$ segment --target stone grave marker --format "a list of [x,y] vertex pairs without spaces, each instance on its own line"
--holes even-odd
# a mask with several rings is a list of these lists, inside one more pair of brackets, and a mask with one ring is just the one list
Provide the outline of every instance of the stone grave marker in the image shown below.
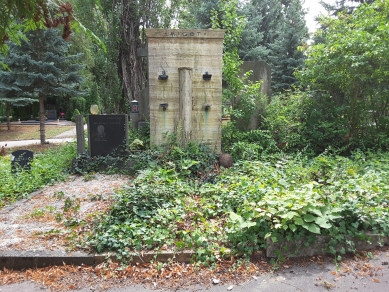
[[28,150],[19,150],[12,152],[11,161],[11,168],[12,172],[16,172],[18,170],[22,169],[27,170],[31,170],[31,162],[33,159],[33,152]]
[[56,110],[48,110],[46,111],[47,117],[47,119],[50,120],[57,120],[58,116],[57,118],[57,114]]
[[110,154],[116,151],[119,155],[124,149],[128,149],[128,116],[124,114],[120,115],[88,115],[88,134],[89,154],[91,157],[98,156],[105,156]]

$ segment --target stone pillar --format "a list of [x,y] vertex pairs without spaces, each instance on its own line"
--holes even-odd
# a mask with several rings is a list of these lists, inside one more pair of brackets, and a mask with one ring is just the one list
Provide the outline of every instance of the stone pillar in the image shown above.
[[84,126],[84,120],[82,115],[76,115],[76,128],[77,146],[77,150],[78,154],[84,153],[85,151],[85,145]]
[[139,113],[130,113],[131,128],[132,127],[134,129],[138,129],[139,115]]
[[181,67],[179,70],[179,89],[180,111],[180,123],[182,126],[182,146],[185,147],[191,139],[191,132],[192,100],[192,68],[185,67]]

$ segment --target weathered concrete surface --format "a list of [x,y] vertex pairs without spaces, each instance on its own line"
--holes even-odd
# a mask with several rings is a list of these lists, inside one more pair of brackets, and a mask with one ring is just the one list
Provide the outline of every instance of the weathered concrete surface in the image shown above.
[[[267,240],[267,244],[268,246],[266,252],[266,257],[276,257],[280,255],[287,257],[292,257],[311,256],[328,253],[328,244],[331,238],[330,236],[316,236],[316,241],[309,243],[308,238],[303,238],[299,240],[288,242],[285,240],[282,242],[278,242],[274,243],[269,237]],[[369,241],[361,240],[347,236],[343,242],[336,245],[335,250],[339,253],[343,247],[347,251],[349,251],[349,247],[346,243],[346,240],[353,241],[355,245],[355,250],[367,250],[375,248],[389,243],[389,238],[372,234],[374,235],[369,235]]]
[[[8,269],[19,270],[31,268],[40,268],[49,266],[74,265],[87,265],[91,266],[100,264],[109,259],[113,261],[117,261],[114,253],[96,254],[92,254],[76,251],[72,252],[58,251],[30,251],[0,251],[0,270],[5,268]],[[178,262],[189,263],[193,254],[193,251],[183,251],[181,252],[165,252],[155,253],[149,252],[140,254],[131,258],[127,263],[148,263],[153,261],[164,262],[174,261]]]
[[68,253],[60,251],[0,251],[0,269],[9,269],[18,270],[32,268],[39,268],[56,265],[59,266],[66,264],[67,265],[82,265],[80,264],[89,265],[94,265],[94,257],[95,256],[80,252],[76,252]]
[[[253,82],[262,82],[260,89],[260,92],[268,97],[269,101],[272,93],[271,86],[271,67],[264,61],[244,61],[240,67],[240,77],[247,73],[245,72],[252,71],[252,72],[248,79]],[[261,111],[262,101],[260,100],[255,100],[256,106],[247,126],[248,130],[253,130],[258,128],[259,124],[259,115]],[[239,96],[235,97],[233,102],[236,107],[239,103]],[[242,126],[246,123],[241,124],[238,119],[238,126],[242,131],[247,129]]]
[[[190,129],[190,140],[204,143],[216,152],[220,152],[221,148],[222,83],[222,59],[224,30],[216,30],[188,29],[183,30],[171,29],[146,29],[146,33],[148,45],[149,83],[150,135],[152,145],[162,145],[167,142],[168,134],[175,134],[181,140],[183,128]],[[187,68],[191,71],[190,86],[184,86],[188,91],[183,95],[179,93],[183,88],[180,83],[180,68]],[[188,109],[184,111],[180,110],[181,102],[184,97],[186,106],[188,101],[192,101]],[[203,75],[207,72],[212,75],[211,80],[204,80]],[[163,70],[169,78],[164,80],[159,79],[159,75],[162,75]],[[190,126],[183,127],[183,121],[190,121]],[[168,104],[164,109],[160,104]]]
[[[332,261],[324,261],[319,264],[314,261],[309,264],[302,264],[302,265],[290,263],[281,266],[281,269],[268,273],[259,274],[249,280],[238,283],[234,280],[228,281],[222,281],[217,285],[213,285],[210,278],[208,282],[202,278],[203,282],[195,286],[170,289],[167,287],[161,287],[157,281],[153,287],[142,285],[124,285],[119,288],[104,289],[98,285],[95,285],[77,290],[83,292],[94,291],[123,292],[136,292],[141,291],[145,292],[172,291],[179,292],[198,291],[221,292],[230,290],[233,292],[262,292],[333,291],[385,292],[387,292],[389,283],[389,265],[387,265],[389,255],[389,251],[382,251],[374,254],[374,256],[366,261],[351,260],[344,263],[340,263],[340,267],[335,265]],[[50,288],[42,286],[34,282],[24,281],[24,282],[8,285],[0,285],[1,292],[12,292],[16,291],[27,292],[49,292]],[[363,273],[359,267],[364,267],[368,269],[368,273]],[[369,275],[373,272],[373,276]]]

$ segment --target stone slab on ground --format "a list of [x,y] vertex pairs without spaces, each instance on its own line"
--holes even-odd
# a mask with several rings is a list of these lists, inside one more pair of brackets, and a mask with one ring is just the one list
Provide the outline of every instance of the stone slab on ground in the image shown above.
[[[50,266],[75,265],[86,265],[91,266],[100,264],[109,259],[116,261],[115,254],[106,253],[104,254],[90,254],[78,251],[68,252],[61,250],[48,251],[38,250],[36,251],[30,250],[24,251],[0,251],[0,270],[5,269],[19,270],[33,268],[41,268]],[[155,253],[149,252],[140,254],[131,258],[128,262],[133,264],[138,263],[149,263],[154,261],[161,262],[167,262],[172,261],[189,263],[193,254],[193,251],[183,251],[178,253],[172,252],[165,252]]]
[[61,266],[65,264],[68,265],[94,265],[94,255],[90,255],[85,253],[79,252],[73,252],[69,253],[62,251],[0,251],[0,270],[5,269],[3,268],[17,270],[33,268],[40,268],[50,266]]
[[[331,239],[331,236],[316,236],[316,240],[307,246],[304,244],[309,242],[308,238],[306,237],[296,241],[288,242],[285,240],[282,242],[272,242],[271,238],[267,238],[267,243],[266,256],[271,258],[277,257],[281,255],[285,257],[293,257],[312,256],[316,255],[325,254],[328,252],[328,244]],[[373,235],[369,235],[369,241],[353,238],[349,236],[346,236],[344,242],[349,241],[353,241],[355,245],[355,250],[369,250],[380,246],[389,244],[389,237],[383,237],[379,235],[371,234]],[[346,243],[338,244],[335,248],[336,251],[339,252],[344,248],[348,252],[349,248]]]

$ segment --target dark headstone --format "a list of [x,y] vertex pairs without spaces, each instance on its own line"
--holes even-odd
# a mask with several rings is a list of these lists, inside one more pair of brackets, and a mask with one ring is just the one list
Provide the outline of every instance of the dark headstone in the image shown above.
[[11,162],[11,166],[12,172],[16,172],[18,169],[31,170],[31,162],[33,159],[33,152],[28,150],[20,150],[12,152]]
[[47,119],[50,120],[57,120],[58,116],[57,118],[57,114],[56,110],[48,110],[46,111],[47,117]]
[[125,150],[128,146],[128,115],[88,115],[88,132],[89,154],[91,157],[98,156],[105,156],[111,154],[116,151],[119,154]]

